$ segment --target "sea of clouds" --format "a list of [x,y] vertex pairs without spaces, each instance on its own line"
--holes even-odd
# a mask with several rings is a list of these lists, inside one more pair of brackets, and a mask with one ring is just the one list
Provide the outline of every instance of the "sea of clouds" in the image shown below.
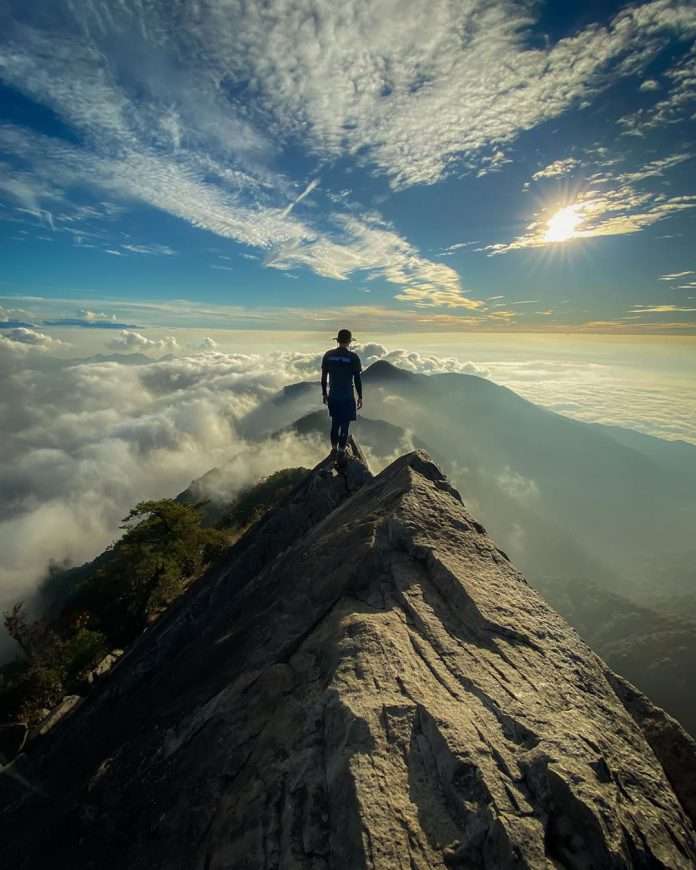
[[[316,464],[326,454],[327,444],[315,439],[300,440],[290,435],[252,444],[239,433],[241,419],[287,384],[319,379],[321,355],[296,352],[254,353],[225,353],[212,349],[135,365],[128,361],[65,361],[51,356],[55,341],[8,331],[0,342],[0,435],[3,447],[0,463],[0,608],[32,595],[51,562],[79,564],[97,555],[119,535],[119,523],[139,500],[173,496],[213,467],[225,465],[226,489],[229,495],[282,467]],[[364,366],[382,358],[416,372],[454,371],[484,373],[474,365],[456,359],[387,348],[375,343],[359,347]],[[317,409],[321,407],[321,395],[317,384]],[[216,347],[213,340],[203,343],[206,348]]]
[[[245,437],[243,419],[288,384],[319,379],[321,354],[295,351],[257,352],[222,352],[214,339],[206,337],[187,353],[173,338],[143,341],[120,337],[113,360],[63,358],[73,349],[37,330],[17,329],[0,332],[0,600],[0,610],[21,598],[30,599],[51,562],[79,564],[94,557],[118,537],[120,521],[139,500],[174,496],[213,467],[225,466],[225,491],[231,497],[242,488],[279,469],[290,466],[313,466],[325,456],[327,445],[323,439],[301,439],[288,435],[259,442]],[[357,346],[364,367],[383,359],[407,370],[420,373],[457,372],[493,378],[540,404],[581,419],[623,425],[664,437],[675,437],[696,443],[696,399],[683,380],[645,383],[639,368],[576,360],[502,360],[489,357],[484,367],[452,354],[393,349],[377,342]],[[141,352],[167,355],[147,362]],[[313,408],[311,397],[296,416]],[[316,410],[322,406],[317,382]],[[510,481],[518,491],[521,482]]]

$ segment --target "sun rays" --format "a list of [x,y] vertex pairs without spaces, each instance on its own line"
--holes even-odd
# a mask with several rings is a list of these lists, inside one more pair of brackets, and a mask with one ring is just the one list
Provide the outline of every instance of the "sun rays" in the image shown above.
[[578,226],[581,222],[581,218],[575,205],[569,205],[558,210],[548,219],[546,232],[544,237],[544,241],[549,242],[565,242],[575,237]]

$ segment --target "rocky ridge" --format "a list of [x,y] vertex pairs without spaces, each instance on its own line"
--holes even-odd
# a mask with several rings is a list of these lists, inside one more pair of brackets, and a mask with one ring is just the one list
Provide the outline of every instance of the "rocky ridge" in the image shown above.
[[465,508],[458,494],[424,453],[407,453],[373,479],[356,447],[342,474],[323,462],[123,656],[99,690],[0,776],[0,857],[6,867],[43,867],[50,852],[52,866],[76,868],[313,868],[599,868],[696,866],[692,772],[696,763],[694,743],[677,724],[609,670],[528,584]]

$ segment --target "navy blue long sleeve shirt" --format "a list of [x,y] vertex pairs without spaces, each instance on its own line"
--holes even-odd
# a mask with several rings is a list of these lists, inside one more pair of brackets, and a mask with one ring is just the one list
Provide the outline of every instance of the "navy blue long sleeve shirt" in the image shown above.
[[325,352],[322,362],[322,375],[321,382],[323,395],[327,396],[327,378],[328,380],[328,395],[335,399],[353,397],[353,383],[359,399],[362,398],[361,361],[357,354],[343,347]]

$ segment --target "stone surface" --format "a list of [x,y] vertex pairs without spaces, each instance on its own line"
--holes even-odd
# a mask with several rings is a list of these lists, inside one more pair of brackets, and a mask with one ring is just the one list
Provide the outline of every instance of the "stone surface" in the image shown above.
[[607,679],[626,708],[640,728],[661,764],[677,796],[691,819],[696,821],[696,741],[682,727],[677,721],[651,702],[648,698],[621,676],[608,670]]
[[379,868],[686,868],[696,866],[696,833],[657,756],[666,757],[604,664],[524,580],[464,507],[457,493],[423,453],[401,457],[374,479],[354,455],[343,474],[324,462],[227,554],[225,559],[127,652],[119,666],[74,715],[33,750],[22,773],[35,789],[6,802],[0,813],[0,861],[15,868],[52,866],[77,868],[180,868],[184,870]]
[[91,686],[97,681],[106,676],[112,669],[118,660],[123,654],[123,650],[118,649],[114,649],[100,660],[98,664],[86,675],[86,682]]
[[42,737],[47,734],[79,704],[82,699],[80,695],[66,695],[48,714],[39,724],[36,728],[35,736]]

